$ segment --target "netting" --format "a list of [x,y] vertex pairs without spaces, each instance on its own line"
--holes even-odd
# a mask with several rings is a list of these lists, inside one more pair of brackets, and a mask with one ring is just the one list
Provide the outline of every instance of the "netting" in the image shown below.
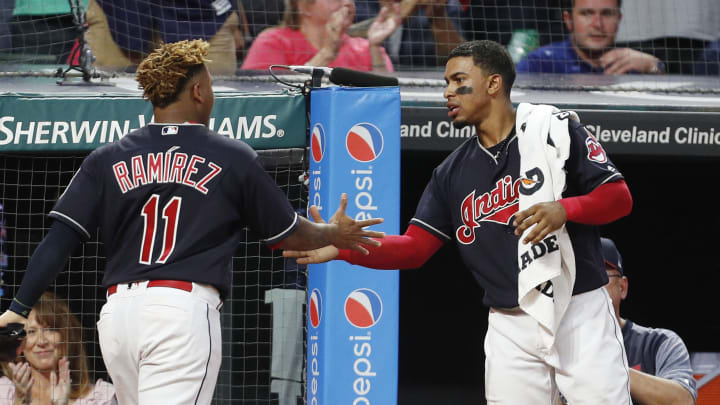
[[[101,72],[131,72],[144,55],[161,41],[170,42],[191,37],[210,40],[214,74],[232,76],[246,70],[266,69],[271,63],[298,65],[309,63],[321,66],[330,64],[366,70],[426,71],[442,69],[449,51],[463,40],[490,39],[505,45],[522,73],[623,73],[703,75],[720,75],[720,2],[709,0],[673,1],[627,0],[620,2],[612,0],[499,0],[488,2],[449,0],[445,4],[426,0],[402,0],[397,2],[401,24],[397,30],[379,35],[380,29],[374,24],[382,5],[394,2],[389,0],[347,0],[331,3],[306,0],[217,0],[213,1],[181,0],[159,2],[152,0],[1,0],[0,6],[0,42],[0,59],[5,71],[27,72],[79,63],[83,40],[93,53],[94,67]],[[332,41],[333,10],[352,2],[347,23],[337,28],[348,35],[341,44]],[[387,59],[374,58],[370,39],[375,38],[387,55]],[[296,28],[302,25],[303,30],[281,29],[279,25]]]
[[[274,404],[282,391],[302,398],[302,382],[304,321],[303,304],[305,300],[306,270],[259,243],[257,237],[246,229],[244,241],[239,245],[233,260],[233,289],[225,301],[221,315],[223,346],[223,357],[214,404]],[[81,164],[84,156],[0,153],[0,222],[2,231],[0,249],[7,262],[0,261],[2,290],[1,307],[7,308],[18,287],[30,257],[48,229],[51,221],[47,214]],[[100,308],[105,302],[105,291],[101,286],[105,255],[102,243],[95,239],[81,245],[73,254],[57,279],[49,289],[65,302],[82,326],[82,342],[86,349],[90,372],[90,381],[95,382],[99,378],[108,381],[97,338],[96,327]],[[293,206],[301,212],[306,205],[306,186],[302,183],[305,163],[303,148],[259,151],[267,171],[286,193]],[[283,341],[273,342],[275,336],[283,336]]]

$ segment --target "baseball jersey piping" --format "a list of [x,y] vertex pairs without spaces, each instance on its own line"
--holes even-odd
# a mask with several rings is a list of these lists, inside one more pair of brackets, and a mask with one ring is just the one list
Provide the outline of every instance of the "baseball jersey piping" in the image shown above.
[[[488,149],[484,147],[480,141],[480,140],[479,136],[476,136],[476,140],[477,144],[481,149],[483,151],[484,151],[497,165],[498,161],[492,153],[490,153]],[[508,142],[503,146],[503,153],[508,150],[511,143],[517,138],[517,134],[513,132],[514,133]]]
[[431,225],[423,221],[416,218],[412,218],[410,222],[414,222],[423,225],[423,226],[428,228],[433,231],[442,236],[448,240],[452,240],[452,238],[439,230]]
[[299,214],[295,213],[294,218],[291,224],[284,230],[278,234],[269,238],[263,240],[261,241],[267,244],[272,244],[276,242],[276,240],[283,239],[284,235],[291,231],[294,228],[298,221],[298,215]]
[[603,180],[598,186],[606,183],[611,182],[609,181],[615,177],[620,176],[621,176],[621,173],[615,173]]
[[[603,287],[599,287],[603,289],[604,297],[606,301],[606,308],[610,317],[615,318],[616,315],[612,306],[611,299]],[[624,352],[624,342],[618,338],[618,331],[619,325],[617,321],[613,322],[614,326],[614,333],[616,340],[620,346],[620,350]],[[630,375],[629,368],[625,367],[627,375],[627,380],[626,387],[628,395],[628,398],[631,398],[630,391]],[[625,362],[627,362],[626,354],[622,356],[625,357]],[[628,405],[632,405],[632,399],[631,399]],[[622,337],[622,330],[620,330],[620,334]]]
[[209,317],[209,306],[210,305],[206,304],[206,318],[208,326],[209,348],[209,352],[204,375],[203,376],[200,387],[196,396],[195,404],[197,404],[205,382],[207,375],[207,373],[212,354],[212,331],[210,322]]
[[91,237],[90,233],[79,223],[72,218],[68,216],[57,211],[52,210],[54,211],[50,211],[49,215],[51,216],[55,215],[62,218],[67,221],[68,221],[78,229],[82,231],[84,235],[88,239],[92,238]]

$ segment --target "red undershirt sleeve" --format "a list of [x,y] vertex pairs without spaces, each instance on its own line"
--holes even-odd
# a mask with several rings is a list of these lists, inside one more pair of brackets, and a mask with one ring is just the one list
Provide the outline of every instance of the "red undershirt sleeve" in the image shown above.
[[601,185],[597,187],[591,192],[585,195],[565,198],[559,200],[565,209],[568,221],[589,225],[603,225],[611,222],[629,214],[633,205],[632,197],[625,181],[620,180]]
[[409,269],[421,267],[443,244],[442,240],[420,227],[410,224],[404,235],[390,235],[380,240],[383,246],[378,247],[364,246],[370,252],[367,256],[355,251],[341,249],[337,259],[344,260],[350,263],[376,269]]

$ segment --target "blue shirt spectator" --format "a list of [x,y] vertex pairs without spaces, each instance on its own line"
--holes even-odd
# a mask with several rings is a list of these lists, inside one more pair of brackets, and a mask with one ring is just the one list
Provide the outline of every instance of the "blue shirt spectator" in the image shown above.
[[557,73],[603,73],[603,67],[594,67],[580,58],[573,47],[569,37],[567,40],[550,44],[539,48],[529,53],[527,57],[518,63],[516,67],[516,72],[534,72]]
[[594,73],[613,74],[636,73],[664,73],[664,66],[660,60],[652,55],[629,48],[620,48],[615,46],[615,40],[622,15],[620,11],[620,0],[575,0],[569,3],[571,7],[563,11],[563,21],[570,34],[566,41],[553,43],[535,50],[518,63],[517,71],[522,72],[553,73]]

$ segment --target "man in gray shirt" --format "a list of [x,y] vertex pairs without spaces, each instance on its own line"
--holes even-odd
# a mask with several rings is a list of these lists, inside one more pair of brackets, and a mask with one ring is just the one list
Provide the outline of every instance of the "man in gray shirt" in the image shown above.
[[602,248],[606,269],[609,279],[606,289],[612,300],[616,316],[621,327],[630,370],[630,391],[634,404],[658,405],[681,404],[694,404],[697,397],[696,382],[694,378],[688,350],[680,337],[674,332],[668,329],[643,327],[620,317],[619,307],[622,300],[626,298],[628,291],[628,279],[624,274],[621,255],[611,239],[601,238]]

